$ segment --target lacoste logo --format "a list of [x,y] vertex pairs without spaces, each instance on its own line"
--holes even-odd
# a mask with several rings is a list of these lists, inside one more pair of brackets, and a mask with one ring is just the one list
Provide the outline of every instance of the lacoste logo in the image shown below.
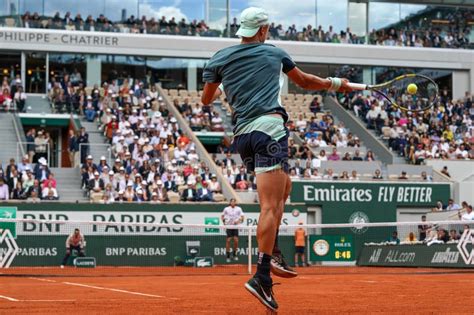
[[[457,248],[459,251],[466,265],[470,264],[474,265],[474,230],[465,230],[462,235],[457,246]],[[468,243],[472,245],[471,251],[469,251],[467,247]]]
[[206,260],[207,259],[199,259],[198,261],[197,259],[196,265],[199,267],[206,267],[211,266],[211,262]]

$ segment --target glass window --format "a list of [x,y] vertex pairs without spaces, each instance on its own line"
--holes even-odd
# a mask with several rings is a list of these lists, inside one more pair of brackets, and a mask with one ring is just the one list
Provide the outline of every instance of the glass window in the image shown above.
[[153,17],[157,20],[161,19],[162,16],[165,16],[167,21],[174,17],[176,22],[177,23],[184,18],[187,24],[194,20],[200,21],[206,19],[206,0],[180,0],[182,1],[166,0],[157,1],[149,0],[140,0],[138,7],[138,17],[146,16],[148,20]]
[[20,0],[19,3],[20,10],[20,14],[22,14],[28,11],[32,14],[36,12],[40,15],[43,15],[44,9],[44,0]]
[[425,5],[411,5],[396,3],[392,3],[370,2],[369,7],[369,29],[379,29],[387,27],[392,24],[399,22],[411,15],[414,16],[418,13],[420,13],[428,7]]
[[37,52],[26,53],[26,92],[31,93],[46,93],[46,54]]
[[[269,12],[269,20],[277,25],[281,24],[285,31],[294,24],[297,30],[300,31],[309,25],[315,28],[316,22],[316,2],[318,2],[318,6],[320,0],[316,1],[299,1],[277,0],[271,1],[258,1],[256,4]],[[230,17],[232,22],[233,17],[236,17],[240,24],[240,14],[245,8],[256,5],[255,1],[247,0],[245,1],[231,1],[231,8]],[[340,1],[333,1],[332,6],[335,6],[334,2],[345,2],[346,0]]]
[[349,5],[348,26],[352,32],[358,36],[365,36],[366,34],[367,8],[367,3],[358,3],[350,2]]
[[0,16],[9,16],[18,13],[19,7],[19,0],[0,0]]
[[347,0],[316,0],[317,6],[316,10],[317,16],[317,24],[322,26],[324,30],[328,30],[329,26],[333,26],[334,32],[338,33],[341,31],[345,31],[347,27],[348,5]]
[[99,57],[102,63],[102,82],[110,82],[117,79],[120,85],[124,79],[136,79],[140,80],[144,79],[146,74],[145,59],[144,57],[128,56],[100,55]]
[[62,81],[65,75],[69,75],[70,80],[73,85],[78,85],[87,78],[87,73],[86,56],[81,54],[64,54],[49,54],[49,64],[50,80],[54,77],[58,81]]
[[10,81],[11,80],[15,78],[16,76],[21,74],[21,54],[19,53],[14,53],[0,52],[0,60],[2,60],[1,66],[0,68],[2,77],[8,77]]
[[163,88],[172,89],[182,88],[187,89],[188,79],[188,67],[197,67],[196,76],[197,76],[196,80],[198,88],[202,88],[202,69],[204,68],[206,60],[200,59],[163,58],[147,58],[146,63],[147,72],[151,72],[151,75],[159,82],[161,82]]

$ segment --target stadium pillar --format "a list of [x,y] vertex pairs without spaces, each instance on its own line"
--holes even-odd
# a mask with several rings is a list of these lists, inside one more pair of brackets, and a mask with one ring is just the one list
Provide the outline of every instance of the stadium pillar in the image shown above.
[[92,86],[95,84],[101,84],[101,61],[99,57],[92,55],[87,55],[86,62],[87,72],[87,76],[86,83],[87,81],[87,86]]
[[190,90],[197,90],[197,68],[195,63],[191,61],[188,63],[187,74],[187,89]]
[[456,70],[452,72],[452,97],[455,99],[462,99],[467,91],[472,91],[472,84],[473,76],[472,72]]

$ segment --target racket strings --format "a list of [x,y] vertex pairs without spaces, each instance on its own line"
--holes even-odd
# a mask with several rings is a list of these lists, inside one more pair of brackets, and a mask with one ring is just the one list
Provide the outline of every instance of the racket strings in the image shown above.
[[[406,77],[392,82],[392,83],[379,91],[385,93],[390,101],[394,106],[406,109],[406,110],[419,111],[425,110],[431,107],[437,100],[438,89],[437,84],[427,78],[416,76],[418,77]],[[417,92],[412,94],[408,93],[407,88],[411,84],[415,84],[417,88]]]

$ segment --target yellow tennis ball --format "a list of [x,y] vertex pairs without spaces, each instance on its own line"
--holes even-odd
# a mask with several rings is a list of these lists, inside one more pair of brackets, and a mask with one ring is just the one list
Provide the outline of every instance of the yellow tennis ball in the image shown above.
[[417,93],[417,89],[418,89],[417,85],[413,83],[412,83],[407,86],[407,92],[412,95]]

